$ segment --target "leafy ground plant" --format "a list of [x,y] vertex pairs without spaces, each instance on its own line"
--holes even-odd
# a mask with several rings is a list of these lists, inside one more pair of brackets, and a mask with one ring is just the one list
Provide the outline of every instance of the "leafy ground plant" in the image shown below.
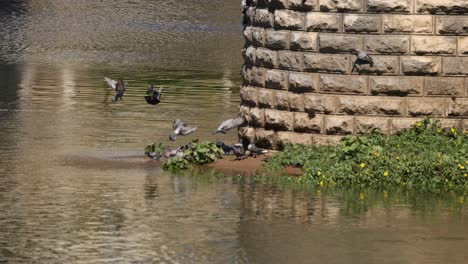
[[442,129],[438,121],[425,120],[416,122],[411,128],[396,135],[385,135],[375,132],[367,136],[347,136],[343,138],[340,145],[335,147],[327,146],[312,146],[290,145],[286,146],[285,150],[276,155],[269,160],[267,167],[274,170],[287,166],[302,167],[304,172],[302,176],[297,178],[297,181],[324,187],[338,187],[355,186],[376,188],[394,186],[423,191],[442,192],[450,190],[468,192],[468,134],[459,132],[454,128]]

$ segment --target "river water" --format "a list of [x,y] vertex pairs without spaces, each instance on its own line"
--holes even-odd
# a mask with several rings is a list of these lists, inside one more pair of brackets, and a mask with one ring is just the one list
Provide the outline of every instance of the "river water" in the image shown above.
[[[46,0],[1,0],[0,5],[0,263],[465,263],[468,258],[468,212],[464,197],[444,198],[388,192],[337,191],[330,193],[257,183],[248,178],[225,179],[213,176],[213,171],[203,171],[192,174],[170,174],[142,156],[144,146],[154,141],[167,143],[173,118],[179,118],[200,128],[193,136],[178,139],[178,144],[197,138],[232,142],[236,140],[235,132],[217,137],[210,134],[219,122],[236,115],[239,96],[242,39],[238,0],[134,0],[130,1]],[[112,92],[103,83],[103,76],[127,79],[130,87],[121,102],[111,103]],[[155,106],[147,105],[142,98],[149,83],[166,86],[162,104]]]

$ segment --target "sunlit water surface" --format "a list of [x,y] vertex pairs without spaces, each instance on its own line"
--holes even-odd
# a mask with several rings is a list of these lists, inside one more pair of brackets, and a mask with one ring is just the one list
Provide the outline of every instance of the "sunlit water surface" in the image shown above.
[[[173,118],[179,118],[200,128],[193,136],[178,139],[178,145],[194,138],[235,142],[235,132],[225,136],[214,136],[210,134],[221,120],[236,116],[239,96],[242,39],[238,0],[116,1],[54,0],[34,1],[2,0],[0,4],[0,262],[13,263],[364,263],[465,263],[468,258],[468,214],[463,197],[447,199],[382,192],[371,193],[303,191],[256,183],[249,180],[225,180],[211,177],[212,171],[202,171],[195,175],[175,175],[163,172],[158,164],[142,157],[144,145],[154,141],[167,142]],[[103,76],[128,80],[130,87],[120,103],[111,103],[112,92],[103,83]],[[147,105],[142,98],[149,83],[166,86],[162,104],[155,106]]]

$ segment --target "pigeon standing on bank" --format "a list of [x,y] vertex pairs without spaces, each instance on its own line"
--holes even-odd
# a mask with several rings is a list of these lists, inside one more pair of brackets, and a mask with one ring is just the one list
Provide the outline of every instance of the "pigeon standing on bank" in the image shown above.
[[173,125],[173,129],[174,129],[173,133],[169,135],[169,139],[172,141],[175,141],[178,134],[179,135],[186,135],[190,134],[194,132],[199,128],[195,127],[190,127],[188,126],[179,119],[175,119]]
[[374,62],[373,60],[366,52],[359,50],[355,52],[355,54],[357,57],[353,65],[353,68],[351,72],[353,72],[356,66],[356,65],[369,64],[371,68],[372,66],[373,68]]
[[245,119],[241,117],[238,118],[225,120],[225,121],[221,123],[221,124],[213,134],[220,133],[226,134],[228,130],[237,127],[241,125],[245,122]]
[[110,88],[114,90],[116,93],[114,97],[112,99],[113,102],[117,102],[120,98],[121,99],[125,92],[128,86],[128,83],[122,80],[115,81],[106,77],[104,77],[104,79]]
[[163,89],[162,87],[159,89],[157,89],[153,86],[155,85],[150,85],[146,93],[148,95],[144,96],[145,100],[148,104],[155,105],[161,102],[160,101],[160,100]]
[[233,152],[236,157],[236,160],[241,160],[247,157],[245,155],[245,150],[242,143],[237,143],[231,146]]
[[254,157],[254,158],[258,156],[259,155],[268,153],[268,150],[263,149],[256,146],[255,145],[252,141],[248,146],[248,150],[250,151],[250,155]]

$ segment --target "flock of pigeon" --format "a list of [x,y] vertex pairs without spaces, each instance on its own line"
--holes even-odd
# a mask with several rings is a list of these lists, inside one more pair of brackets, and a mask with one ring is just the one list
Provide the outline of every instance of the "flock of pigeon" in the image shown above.
[[[221,141],[217,141],[216,145],[223,150],[225,155],[235,155],[237,160],[241,160],[249,156],[256,157],[259,155],[268,153],[267,150],[255,146],[254,142],[250,142],[246,147],[242,142],[231,145],[227,145]],[[183,122],[179,118],[173,121],[173,132],[168,136],[171,141],[176,141],[177,136],[182,135],[180,136],[188,135],[196,131],[199,127],[192,127]],[[128,83],[123,80],[114,80],[104,77],[105,81],[110,88],[116,92],[111,101],[116,102],[122,98],[125,92],[128,87]],[[145,154],[154,159],[169,159],[173,157],[178,157],[182,156],[185,149],[190,146],[190,143],[175,149],[171,149],[167,148],[161,153],[150,152]],[[225,134],[230,130],[238,127],[244,124],[245,119],[241,117],[229,119],[222,122],[213,134],[221,133]],[[164,88],[157,89],[152,85],[150,85],[146,93],[145,100],[148,104],[155,105],[159,104],[161,101],[161,96]]]

